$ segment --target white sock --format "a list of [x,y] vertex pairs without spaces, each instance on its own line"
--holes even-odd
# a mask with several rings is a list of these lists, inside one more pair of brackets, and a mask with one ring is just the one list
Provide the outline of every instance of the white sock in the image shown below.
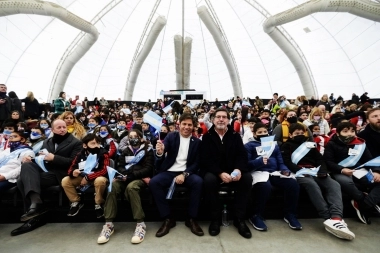
[[142,225],[140,226],[144,227],[144,229],[146,229],[146,225],[145,222],[139,222],[141,223],[137,223],[137,225]]
[[114,226],[113,222],[106,222],[106,225],[110,227],[113,227]]

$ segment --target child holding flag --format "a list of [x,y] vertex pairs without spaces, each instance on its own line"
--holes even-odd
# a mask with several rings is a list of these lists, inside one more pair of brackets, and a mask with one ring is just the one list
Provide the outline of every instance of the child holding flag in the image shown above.
[[[356,126],[350,122],[341,122],[336,129],[336,135],[334,135],[326,147],[324,155],[327,165],[336,180],[341,185],[342,191],[350,196],[352,205],[356,211],[359,218],[364,224],[370,224],[369,216],[371,209],[375,209],[378,212],[380,212],[380,208],[376,205],[380,203],[380,159],[373,157],[368,149],[364,140],[356,136]],[[363,192],[357,188],[356,183],[370,190],[369,194]],[[369,172],[364,174],[359,174],[358,168],[364,167]]]
[[101,138],[94,134],[88,134],[82,139],[83,145],[83,149],[74,159],[68,171],[68,176],[62,179],[62,186],[71,203],[70,209],[67,215],[70,216],[76,216],[84,204],[77,192],[76,188],[80,187],[83,191],[93,184],[95,188],[95,211],[98,219],[103,216],[103,210],[101,206],[104,202],[103,194],[107,183],[107,168],[110,164],[110,161],[108,151],[100,147]]

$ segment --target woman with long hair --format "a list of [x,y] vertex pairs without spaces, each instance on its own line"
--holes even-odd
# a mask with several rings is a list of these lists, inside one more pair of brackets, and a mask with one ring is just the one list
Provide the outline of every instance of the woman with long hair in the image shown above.
[[303,121],[303,124],[307,126],[307,127],[313,124],[318,124],[320,128],[320,133],[323,135],[327,135],[330,131],[329,123],[323,118],[323,113],[318,107],[314,107],[316,108],[313,108],[307,120]]
[[82,125],[82,124],[77,121],[72,111],[67,111],[63,113],[62,113],[59,118],[66,122],[67,130],[70,133],[76,138],[80,140],[83,139],[84,136],[86,136],[86,131]]

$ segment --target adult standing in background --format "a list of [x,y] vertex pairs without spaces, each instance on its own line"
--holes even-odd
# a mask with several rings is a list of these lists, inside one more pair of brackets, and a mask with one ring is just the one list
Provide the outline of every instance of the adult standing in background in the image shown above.
[[0,84],[0,125],[2,125],[5,120],[9,118],[12,108],[12,102],[10,98],[6,95],[7,91],[7,86],[4,84]]
[[13,111],[18,111],[21,115],[22,110],[21,101],[18,97],[16,93],[13,91],[12,91],[8,93],[9,98],[11,98],[12,110]]
[[368,95],[368,92],[366,92],[360,96],[360,101],[362,104],[366,103],[370,103],[370,98],[366,95]]
[[35,99],[33,92],[29,91],[28,90],[26,98],[21,100],[21,102],[25,103],[23,107],[24,115],[24,119],[38,119],[40,115],[39,111],[39,103],[37,99]]
[[62,91],[62,92],[59,93],[59,97],[54,101],[55,113],[57,113],[61,114],[65,111],[69,110],[70,108],[70,104],[66,99],[66,93]]

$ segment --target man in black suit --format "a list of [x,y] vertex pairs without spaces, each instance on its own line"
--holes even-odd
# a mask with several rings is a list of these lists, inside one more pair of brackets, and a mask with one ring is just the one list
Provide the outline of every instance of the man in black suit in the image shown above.
[[156,152],[157,162],[156,167],[159,173],[150,180],[149,186],[161,216],[165,221],[155,235],[161,237],[169,233],[170,228],[174,227],[176,223],[174,219],[171,215],[170,208],[166,198],[168,190],[174,180],[176,185],[183,185],[190,189],[190,202],[188,212],[188,218],[185,223],[191,230],[191,232],[199,236],[205,235],[202,230],[195,220],[198,214],[198,209],[201,196],[202,186],[202,178],[197,175],[198,170],[199,154],[198,148],[200,144],[200,140],[192,136],[193,129],[196,122],[191,114],[185,113],[180,116],[180,128],[179,132],[173,132],[166,136],[163,143],[159,140],[156,145]]
[[215,236],[220,233],[221,213],[221,209],[218,192],[221,184],[229,185],[235,189],[235,199],[234,208],[235,214],[234,226],[237,227],[240,235],[246,238],[251,238],[251,233],[244,220],[246,211],[247,203],[250,195],[252,184],[252,175],[247,171],[248,156],[243,144],[242,139],[239,133],[235,132],[229,123],[230,116],[227,110],[223,108],[219,108],[214,112],[213,125],[209,130],[202,138],[201,149],[200,154],[201,158],[200,162],[201,172],[204,177],[204,187],[205,201],[209,208],[212,221],[209,227],[209,234]]
[[28,208],[27,212],[21,216],[21,221],[27,222],[10,233],[13,236],[29,232],[40,226],[44,225],[44,223],[40,216],[47,211],[43,204],[40,196],[42,190],[55,185],[60,185],[63,177],[67,175],[67,171],[77,154],[81,152],[82,148],[82,143],[77,139],[67,132],[66,122],[58,119],[53,122],[52,127],[53,137],[46,140],[44,142],[41,150],[46,149],[45,153],[39,155],[45,155],[43,163],[47,172],[42,169],[35,163],[33,163],[30,157],[26,157],[22,162],[20,177],[17,183],[17,185],[24,199],[24,206]]

